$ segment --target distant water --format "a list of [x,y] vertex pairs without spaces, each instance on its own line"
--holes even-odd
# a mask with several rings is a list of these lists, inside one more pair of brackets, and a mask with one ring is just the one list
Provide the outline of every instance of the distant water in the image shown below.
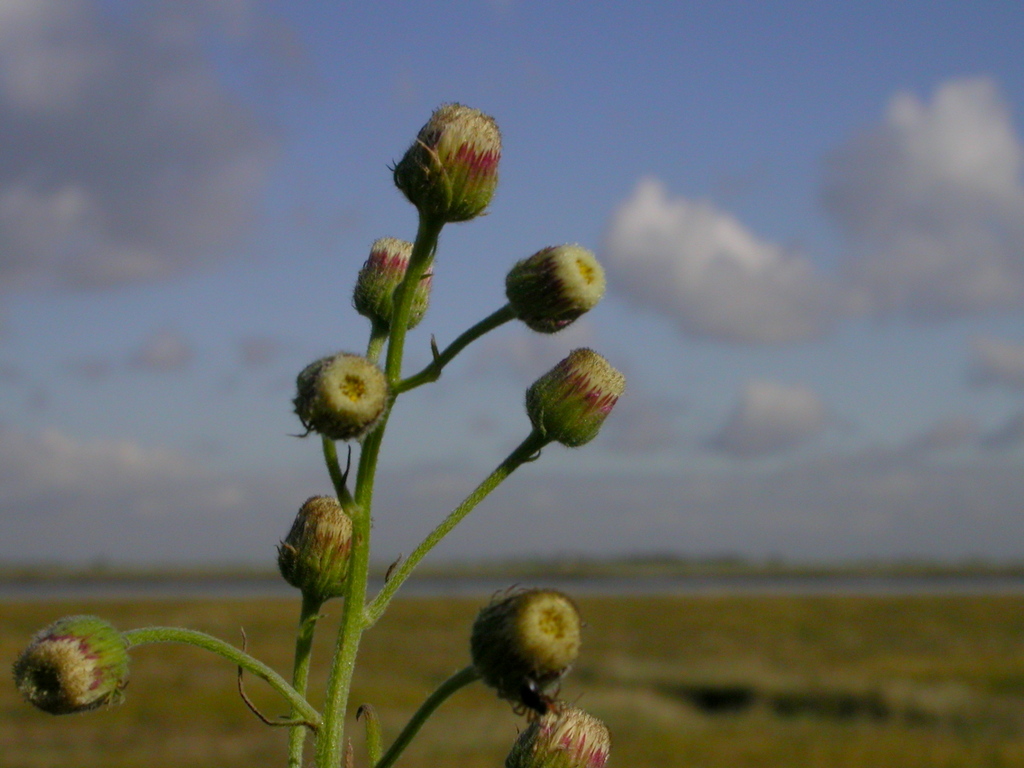
[[[719,576],[543,578],[496,579],[414,577],[402,587],[400,595],[408,597],[487,596],[514,585],[527,587],[540,586],[558,589],[574,595],[895,595],[957,595],[1024,594],[1024,576],[968,575],[964,576]],[[297,592],[278,578],[249,578],[102,580],[91,579],[29,582],[0,582],[0,601],[170,599],[257,599],[297,597]],[[380,588],[380,582],[369,585],[371,595]]]

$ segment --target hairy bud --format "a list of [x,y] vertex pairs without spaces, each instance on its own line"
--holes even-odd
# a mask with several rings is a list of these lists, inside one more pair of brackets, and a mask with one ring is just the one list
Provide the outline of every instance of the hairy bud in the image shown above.
[[352,539],[352,522],[334,496],[315,496],[306,500],[299,510],[288,534],[278,547],[278,565],[283,579],[307,595],[322,601],[343,595],[349,568]]
[[497,690],[499,696],[516,704],[535,708],[536,695],[567,672],[579,652],[581,623],[577,609],[569,597],[557,591],[535,589],[516,592],[493,601],[479,612],[473,626],[471,638],[471,653],[474,665],[484,682]]
[[[370,254],[359,273],[353,295],[353,304],[358,313],[385,328],[390,327],[394,311],[394,291],[402,281],[406,273],[412,249],[411,243],[393,238],[380,238],[372,244]],[[432,282],[432,272],[428,269],[414,289],[408,326],[411,330],[421,321],[427,310]]]
[[501,155],[501,136],[495,121],[480,111],[458,104],[445,104],[438,108],[420,131],[416,140],[394,168],[394,180],[396,185],[422,214],[450,222],[466,221],[482,214],[490,202],[498,181],[497,170]]
[[547,438],[571,447],[578,447],[593,439],[625,388],[625,377],[613,367],[599,354],[587,348],[581,348],[573,351],[550,371],[535,382],[526,392],[526,409],[534,427]]
[[609,730],[601,721],[578,708],[570,706],[563,706],[546,714],[535,720],[520,734],[505,762],[506,768],[604,768],[608,761],[611,740]]
[[384,413],[388,400],[388,388],[385,376],[379,368],[364,357],[345,352],[310,363],[297,377],[297,393],[293,401],[294,409],[305,428],[333,440],[360,439],[373,428]]
[[508,274],[506,280],[506,296],[517,317],[533,330],[544,333],[554,333],[566,327],[597,304],[603,296],[605,289],[605,279],[602,267],[590,251],[578,245],[560,245],[546,248],[517,263]]
[[121,701],[121,692],[127,683],[129,658],[125,641],[115,628],[101,619],[91,616],[69,616],[61,619],[39,632],[14,663],[13,669],[16,686],[26,700],[41,710],[54,715],[82,712]]

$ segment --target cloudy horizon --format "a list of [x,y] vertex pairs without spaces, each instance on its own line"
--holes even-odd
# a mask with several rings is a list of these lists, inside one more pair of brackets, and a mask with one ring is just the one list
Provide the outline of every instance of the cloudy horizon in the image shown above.
[[[670,553],[693,558],[721,554],[808,560],[902,558],[1024,560],[1024,77],[1008,43],[1024,12],[987,8],[964,20],[910,3],[891,20],[887,39],[870,11],[801,13],[802,34],[785,25],[797,12],[789,5],[739,21],[724,10],[683,11],[658,2],[633,14],[602,8],[592,14],[516,3],[466,3],[462,29],[432,33],[414,10],[392,25],[388,9],[300,9],[257,1],[131,4],[43,0],[0,9],[0,265],[0,563],[267,562],[303,498],[330,490],[314,440],[302,440],[290,406],[295,373],[320,354],[365,348],[368,328],[350,307],[350,283],[377,236],[414,237],[414,213],[392,186],[388,170],[438,103],[460,100],[496,116],[505,142],[500,185],[488,217],[444,230],[430,311],[409,342],[409,372],[428,361],[430,334],[443,344],[503,303],[503,276],[512,263],[549,244],[574,241],[594,250],[608,273],[608,296],[594,311],[563,333],[545,338],[511,323],[468,348],[437,383],[401,398],[386,440],[374,533],[380,561],[407,551],[526,435],[523,390],[573,347],[593,346],[627,374],[627,391],[596,441],[578,451],[552,446],[495,493],[437,553],[439,558]],[[383,62],[377,37],[387,27],[401,45]]]

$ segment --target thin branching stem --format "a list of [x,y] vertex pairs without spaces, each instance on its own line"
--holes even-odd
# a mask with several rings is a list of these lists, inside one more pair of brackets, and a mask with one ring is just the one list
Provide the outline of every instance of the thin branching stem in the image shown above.
[[199,631],[176,627],[147,627],[128,631],[121,633],[128,648],[155,643],[181,643],[205,649],[224,657],[236,665],[265,681],[276,691],[289,701],[294,712],[313,729],[319,729],[323,721],[320,714],[307,702],[305,698],[274,670],[262,662],[223,640]]
[[440,376],[443,369],[455,356],[476,339],[516,317],[511,305],[507,304],[468,329],[458,337],[441,352],[436,352],[431,363],[418,373],[398,382],[394,389],[394,394],[398,394],[415,388],[424,384],[436,381]]
[[451,676],[428,697],[409,721],[381,759],[375,763],[374,768],[390,768],[415,736],[425,722],[441,704],[457,691],[479,679],[479,674],[473,666],[468,666]]
[[377,595],[367,607],[366,620],[368,626],[372,626],[384,612],[397,591],[416,566],[435,545],[443,538],[490,493],[517,468],[525,462],[533,460],[548,441],[540,432],[535,430],[531,434],[440,523],[395,570]]
[[[385,414],[379,424],[363,440],[357,474],[354,498],[349,512],[353,523],[353,542],[349,575],[346,585],[342,615],[329,677],[324,708],[324,727],[316,742],[316,765],[320,768],[335,768],[341,762],[344,740],[344,726],[351,683],[361,636],[366,627],[364,612],[369,566],[373,492],[379,453],[389,413]],[[400,378],[404,345],[415,287],[431,264],[444,221],[421,215],[416,239],[414,243],[405,277],[395,293],[395,302],[387,348],[385,374],[392,390]]]

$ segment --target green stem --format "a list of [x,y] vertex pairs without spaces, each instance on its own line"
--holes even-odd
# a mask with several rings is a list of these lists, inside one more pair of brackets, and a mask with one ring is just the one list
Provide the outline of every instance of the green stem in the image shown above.
[[479,674],[472,666],[468,666],[453,675],[440,686],[428,697],[409,721],[381,759],[375,764],[373,768],[389,768],[394,763],[430,716],[443,702],[457,691],[479,679]]
[[[303,593],[296,639],[292,686],[301,695],[306,696],[313,639],[323,600]],[[289,736],[289,768],[300,768],[302,764],[306,733],[303,727],[292,727]],[[297,719],[298,713],[293,706],[292,719]]]
[[537,453],[550,441],[535,429],[504,461],[467,496],[465,500],[448,515],[417,547],[389,578],[379,593],[367,607],[366,614],[368,626],[372,626],[382,615],[391,599],[416,566],[432,548],[452,530],[459,522],[520,465],[535,458]]
[[464,332],[442,352],[436,354],[433,361],[420,372],[401,381],[394,387],[393,392],[396,395],[430,382],[436,381],[440,376],[443,369],[458,353],[472,342],[486,333],[515,318],[516,316],[511,306],[507,304]]
[[373,706],[369,704],[362,704],[357,711],[357,719],[362,718],[365,724],[365,744],[369,765],[375,765],[382,755],[382,729],[380,720]]
[[122,632],[127,648],[154,643],[179,643],[191,645],[212,651],[267,682],[271,687],[290,702],[294,711],[314,729],[320,728],[323,722],[319,713],[280,675],[264,663],[226,642],[203,632],[176,627],[148,627]]
[[366,355],[367,359],[376,364],[378,361],[385,342],[387,340],[389,331],[387,326],[374,322],[372,327]]
[[421,214],[416,239],[411,252],[406,274],[396,291],[394,298],[394,309],[391,321],[391,334],[388,345],[385,371],[389,384],[393,387],[400,381],[405,339],[415,290],[431,263],[444,222]]
[[[388,416],[387,412],[378,426],[363,439],[356,481],[355,496],[350,514],[353,522],[353,543],[349,576],[346,586],[341,622],[328,681],[324,713],[324,727],[317,737],[315,762],[318,768],[335,768],[340,764],[344,739],[344,724],[356,658],[362,634],[368,625],[364,615],[369,569],[372,504],[377,463]],[[432,220],[421,215],[418,230],[405,277],[396,292],[386,359],[385,373],[390,386],[394,387],[400,377],[405,336],[407,331],[414,289],[431,263],[444,222]]]

